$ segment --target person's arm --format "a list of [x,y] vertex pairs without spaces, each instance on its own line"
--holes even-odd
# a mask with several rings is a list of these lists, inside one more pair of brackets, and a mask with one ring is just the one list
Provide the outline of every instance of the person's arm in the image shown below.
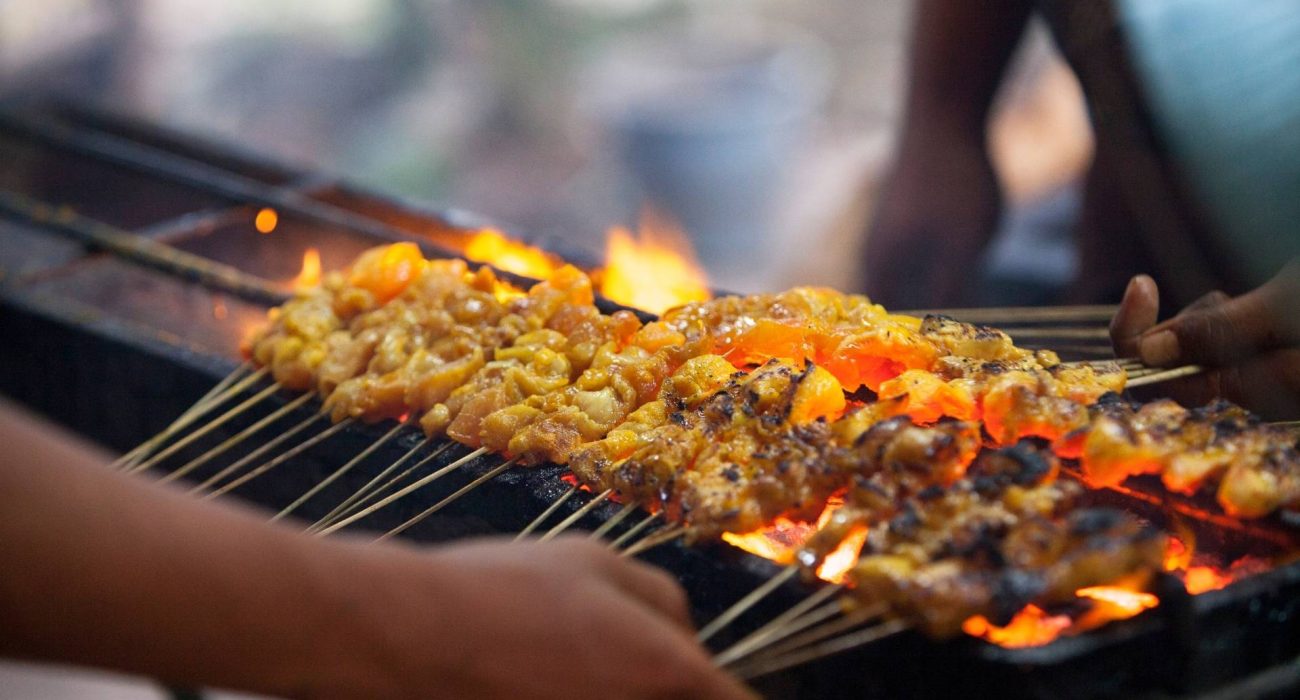
[[1156,324],[1160,296],[1153,280],[1144,275],[1132,279],[1110,328],[1116,353],[1123,357],[1140,357],[1146,364],[1163,368],[1196,363],[1210,368],[1206,373],[1160,387],[1159,391],[1191,404],[1202,404],[1214,398],[1227,398],[1272,419],[1300,419],[1300,260],[1293,260],[1265,285],[1235,298],[1217,291],[1209,293],[1163,323]]
[[895,166],[882,191],[864,249],[864,279],[866,291],[877,301],[893,307],[928,307],[958,304],[973,268],[996,226],[1001,206],[1001,193],[986,148],[986,123],[989,110],[1007,64],[1026,26],[1032,3],[1022,0],[988,3],[965,0],[921,0],[916,9],[909,66],[910,80]]
[[432,549],[319,539],[267,522],[263,514],[231,504],[201,502],[155,484],[109,471],[100,456],[0,400],[0,621],[0,655],[95,666],[148,675],[170,683],[231,688],[288,697],[697,697],[748,698],[740,685],[716,669],[690,634],[684,594],[669,577],[648,566],[614,557],[596,544],[574,540],[514,545],[490,540]]

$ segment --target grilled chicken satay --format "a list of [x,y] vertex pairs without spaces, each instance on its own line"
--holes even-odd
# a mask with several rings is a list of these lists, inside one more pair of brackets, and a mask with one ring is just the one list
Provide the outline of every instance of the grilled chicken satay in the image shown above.
[[268,312],[268,322],[244,341],[245,354],[260,366],[269,368],[274,379],[286,388],[299,391],[317,390],[318,371],[325,358],[328,339],[335,334],[346,331],[347,325],[357,316],[377,308],[402,292],[409,283],[423,272],[426,263],[417,246],[408,242],[368,250],[357,258],[348,272],[329,272],[318,286],[298,293],[294,298]]
[[892,517],[907,498],[934,486],[946,486],[961,478],[980,449],[979,425],[970,422],[949,421],[926,427],[914,425],[906,416],[893,417],[871,425],[863,431],[860,425],[871,407],[865,407],[835,424],[836,444],[827,458],[842,473],[851,475],[844,502],[804,545],[797,557],[806,568],[814,569],[853,532]]
[[827,498],[843,484],[843,478],[824,458],[831,434],[826,419],[836,417],[846,404],[841,386],[828,372],[810,364],[803,367],[774,359],[748,374],[733,371],[728,361],[713,355],[689,360],[665,385],[659,400],[646,404],[605,439],[584,445],[574,453],[571,465],[577,475],[592,486],[617,489],[625,498],[666,508],[670,518],[685,523],[695,539],[715,537],[726,531],[747,532],[761,527],[779,515],[810,518],[822,509]]
[[1054,469],[1042,467],[1053,457],[1027,458],[1024,445],[983,454],[971,467],[969,476],[948,487],[932,487],[905,500],[892,518],[871,527],[863,553],[849,574],[851,599],[861,605],[887,604],[890,615],[907,619],[928,635],[943,638],[957,635],[966,619],[979,614],[1002,625],[1027,604],[1049,605],[1073,600],[1079,588],[1147,578],[1161,565],[1165,543],[1162,535],[1122,512],[1098,509],[1071,509],[1080,488],[1074,483],[1054,481]]
[[1224,401],[1189,410],[1167,399],[1135,407],[1119,399],[1095,406],[1090,424],[1061,440],[1057,451],[1078,458],[1089,483],[1112,486],[1135,474],[1158,474],[1168,490],[1188,494],[1216,484],[1218,501],[1227,513],[1240,517],[1262,517],[1284,506],[1300,503],[1300,454],[1297,450],[1295,434],[1283,428],[1267,425],[1241,408]]

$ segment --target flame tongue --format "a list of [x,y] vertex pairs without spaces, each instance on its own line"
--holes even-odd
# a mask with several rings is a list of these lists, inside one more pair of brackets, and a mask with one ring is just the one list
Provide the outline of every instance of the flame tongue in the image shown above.
[[690,302],[707,300],[711,298],[704,274],[696,261],[686,236],[662,215],[647,210],[641,220],[638,235],[617,227],[609,231],[606,265],[600,276],[602,294],[614,301],[656,313]]

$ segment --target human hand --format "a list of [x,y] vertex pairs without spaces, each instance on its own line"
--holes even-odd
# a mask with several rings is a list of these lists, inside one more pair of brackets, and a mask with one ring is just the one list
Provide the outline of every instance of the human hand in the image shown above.
[[1200,404],[1216,398],[1227,398],[1272,419],[1300,418],[1300,260],[1293,260],[1267,283],[1250,292],[1234,298],[1220,292],[1209,293],[1163,323],[1156,323],[1159,302],[1157,287],[1152,279],[1142,274],[1131,281],[1109,330],[1118,357],[1140,357],[1146,364],[1159,367],[1198,364],[1209,368],[1204,374],[1160,385],[1160,391],[1186,403]]
[[1001,210],[1001,195],[995,173],[983,147],[982,133],[965,138],[915,134],[905,137],[897,165],[881,194],[864,250],[864,278],[866,291],[873,300],[894,308],[933,308],[959,304],[996,225]]
[[706,651],[693,639],[685,596],[671,577],[649,566],[618,557],[597,544],[572,537],[546,543],[508,543],[492,539],[423,551],[394,547],[366,548],[363,570],[372,584],[356,592],[357,609],[350,623],[371,631],[348,644],[354,654],[367,655],[371,661],[361,667],[369,676],[355,679],[356,696],[490,698],[753,698],[741,684],[713,666]]

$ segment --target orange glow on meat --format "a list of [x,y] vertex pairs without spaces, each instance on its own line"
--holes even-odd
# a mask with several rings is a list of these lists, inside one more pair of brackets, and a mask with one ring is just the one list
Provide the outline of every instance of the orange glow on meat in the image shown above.
[[361,255],[354,264],[349,275],[349,282],[354,286],[365,289],[372,293],[380,303],[386,303],[401,293],[415,279],[423,272],[427,264],[418,245],[408,242],[402,242],[368,250]]

